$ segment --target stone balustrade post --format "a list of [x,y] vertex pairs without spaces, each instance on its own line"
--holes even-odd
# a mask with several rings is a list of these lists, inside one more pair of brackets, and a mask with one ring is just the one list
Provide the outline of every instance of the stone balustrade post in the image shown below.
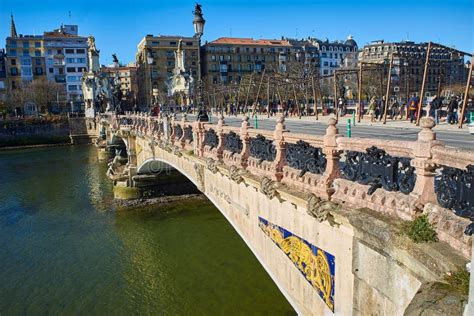
[[248,164],[248,159],[250,155],[250,139],[248,131],[250,125],[249,123],[249,119],[248,115],[245,114],[243,118],[240,130],[240,137],[243,146],[241,154],[241,159],[240,164],[242,168],[247,168]]
[[223,115],[222,112],[219,116],[216,131],[217,129],[218,140],[218,144],[216,150],[217,160],[221,161],[223,157],[224,147],[225,143],[225,139],[224,136],[225,136],[223,128],[225,125],[225,120]]
[[204,152],[204,146],[203,142],[204,138],[204,132],[203,123],[199,121],[195,121],[193,124],[193,129],[194,149],[194,154],[199,157],[202,157]]
[[413,152],[414,157],[411,161],[411,166],[415,167],[416,175],[416,181],[415,186],[411,194],[417,198],[416,205],[415,203],[416,208],[421,210],[426,203],[436,203],[437,200],[434,188],[434,184],[436,165],[431,159],[432,158],[431,149],[436,144],[440,144],[436,140],[436,134],[431,130],[435,125],[435,121],[430,117],[422,117],[420,122],[422,129],[419,133]]
[[181,148],[185,148],[186,138],[185,128],[188,120],[187,119],[187,115],[188,114],[184,113],[181,120],[181,127],[183,132],[181,137],[179,141],[180,141],[180,144]]
[[286,129],[284,122],[284,115],[279,115],[276,121],[277,123],[275,127],[274,134],[274,143],[276,150],[276,155],[274,163],[275,167],[275,172],[274,176],[276,181],[280,182],[283,177],[283,168],[286,164],[286,143],[284,139],[284,133]]
[[323,138],[324,148],[323,146],[322,151],[326,158],[326,169],[317,185],[317,191],[320,196],[325,199],[329,200],[333,193],[334,193],[333,180],[340,177],[341,173],[339,165],[340,157],[340,151],[337,147],[337,139],[340,135],[338,134],[338,130],[336,126],[337,120],[331,117],[328,122],[328,127],[327,127],[325,136]]

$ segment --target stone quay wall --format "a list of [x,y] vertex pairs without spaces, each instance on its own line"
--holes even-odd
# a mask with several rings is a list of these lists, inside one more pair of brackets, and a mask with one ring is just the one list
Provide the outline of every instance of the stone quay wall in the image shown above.
[[0,121],[0,147],[19,146],[68,143],[70,142],[69,133],[69,124],[67,119],[46,120],[47,119],[29,119],[27,120],[16,120]]

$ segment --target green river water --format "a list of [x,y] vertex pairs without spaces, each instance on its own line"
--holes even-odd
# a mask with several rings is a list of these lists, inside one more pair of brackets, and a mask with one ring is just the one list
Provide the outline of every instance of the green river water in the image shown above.
[[96,150],[93,146],[62,147],[27,149],[0,152],[0,315],[265,315],[293,315],[294,311],[248,248],[226,220],[210,202],[197,200],[130,210],[115,210],[113,204],[112,185],[105,177],[106,163],[98,163]]

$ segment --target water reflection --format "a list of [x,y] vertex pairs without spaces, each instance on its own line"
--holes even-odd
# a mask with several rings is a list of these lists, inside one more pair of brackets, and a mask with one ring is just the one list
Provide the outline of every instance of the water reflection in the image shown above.
[[263,314],[282,315],[294,312],[242,241],[216,209],[206,201],[183,202],[159,208],[153,207],[124,211],[114,210],[111,184],[105,178],[106,165],[97,161],[95,148],[86,146],[19,150],[0,153],[0,299],[0,315],[35,314],[198,314]]

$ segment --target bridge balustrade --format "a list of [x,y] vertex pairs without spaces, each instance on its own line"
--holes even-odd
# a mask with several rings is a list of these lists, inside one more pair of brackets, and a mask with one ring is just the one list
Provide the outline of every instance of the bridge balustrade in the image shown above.
[[[430,205],[436,208],[435,227],[440,233],[438,238],[452,243],[455,238],[463,252],[469,250],[468,238],[460,237],[459,226],[468,234],[473,234],[474,206],[474,153],[448,147],[438,141],[433,131],[434,121],[425,117],[421,121],[422,128],[416,141],[387,140],[364,138],[348,138],[338,133],[335,120],[330,120],[325,136],[318,136],[295,133],[286,130],[283,117],[279,117],[274,131],[250,128],[249,119],[245,117],[240,128],[227,126],[222,116],[216,124],[204,122],[188,122],[185,116],[181,121],[172,120],[171,143],[180,149],[193,150],[195,156],[213,160],[224,167],[235,166],[258,178],[266,178],[296,190],[308,193],[356,208],[366,207],[405,220],[411,220]],[[147,132],[158,139],[163,136],[164,129],[149,126],[164,124],[162,118],[133,114],[129,114],[119,120],[121,125],[132,122],[135,129]],[[451,228],[446,229],[446,220]]]

